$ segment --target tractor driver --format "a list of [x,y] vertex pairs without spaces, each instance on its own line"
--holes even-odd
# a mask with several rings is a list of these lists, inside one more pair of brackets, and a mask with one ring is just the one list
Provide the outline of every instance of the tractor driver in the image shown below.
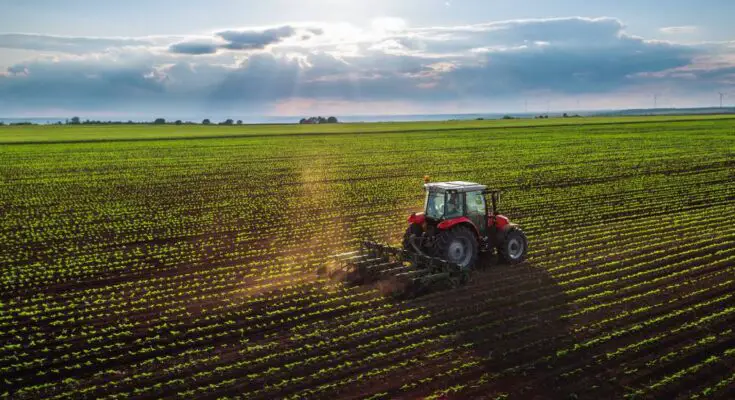
[[447,208],[447,217],[451,217],[461,213],[460,201],[459,194],[452,193],[448,193]]

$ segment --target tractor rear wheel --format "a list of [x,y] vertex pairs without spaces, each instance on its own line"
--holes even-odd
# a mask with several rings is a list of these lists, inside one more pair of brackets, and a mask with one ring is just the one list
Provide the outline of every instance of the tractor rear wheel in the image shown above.
[[441,232],[438,236],[436,244],[436,255],[463,268],[467,268],[474,265],[478,257],[479,247],[477,239],[474,233],[467,226],[458,226],[453,229]]
[[523,262],[527,254],[528,248],[527,238],[522,230],[517,228],[512,228],[507,234],[504,241],[498,249],[499,255],[509,264],[517,264]]

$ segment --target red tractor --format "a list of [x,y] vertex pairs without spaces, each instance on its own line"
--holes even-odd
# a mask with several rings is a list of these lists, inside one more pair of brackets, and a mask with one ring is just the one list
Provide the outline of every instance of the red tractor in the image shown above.
[[403,245],[404,250],[441,258],[465,268],[473,266],[477,260],[480,252],[491,252],[496,249],[503,260],[510,264],[516,264],[524,261],[527,251],[527,240],[523,231],[506,217],[497,212],[498,191],[488,190],[485,185],[461,181],[425,183],[426,194],[424,205],[424,212],[411,214],[408,220],[410,224],[404,236]]
[[399,248],[367,240],[362,242],[361,250],[336,255],[332,266],[320,268],[319,273],[328,272],[330,276],[340,276],[345,281],[353,284],[380,281],[388,288],[391,295],[415,294],[439,282],[448,282],[452,287],[465,283],[469,278],[470,271],[477,263],[480,253],[497,251],[500,258],[511,265],[525,261],[528,249],[527,239],[523,231],[506,217],[497,212],[499,191],[487,189],[485,185],[462,181],[429,183],[427,178],[424,187],[426,192],[423,212],[411,214],[408,219],[409,224],[403,239],[403,246]]

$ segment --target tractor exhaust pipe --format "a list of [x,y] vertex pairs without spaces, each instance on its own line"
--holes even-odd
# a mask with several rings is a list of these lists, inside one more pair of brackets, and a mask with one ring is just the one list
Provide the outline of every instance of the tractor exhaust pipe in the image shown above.
[[493,215],[496,215],[497,213],[498,194],[497,192],[492,192],[491,196],[492,206]]

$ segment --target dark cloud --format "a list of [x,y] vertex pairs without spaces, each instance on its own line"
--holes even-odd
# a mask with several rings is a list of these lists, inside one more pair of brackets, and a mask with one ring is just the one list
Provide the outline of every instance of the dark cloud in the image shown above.
[[27,74],[28,72],[27,68],[23,65],[15,65],[7,68],[7,70],[8,74],[13,75],[23,74]]
[[173,44],[169,46],[169,50],[171,53],[180,54],[196,55],[213,54],[217,52],[218,47],[219,46],[213,43],[197,42],[181,42]]
[[531,46],[514,50],[489,52],[484,55],[480,63],[475,65],[461,66],[445,75],[442,80],[443,87],[453,87],[464,93],[486,94],[506,94],[515,91],[550,90],[562,93],[602,92],[621,87],[630,82],[630,76],[646,71],[658,71],[686,66],[698,52],[696,49],[662,43],[648,43],[641,40],[622,38],[617,44],[599,48],[592,46],[574,51],[564,47],[551,44]]
[[220,49],[239,51],[248,50],[261,50],[266,48],[267,46],[277,44],[288,38],[293,37],[300,33],[302,41],[310,39],[312,35],[319,35],[323,33],[323,30],[319,28],[310,28],[298,29],[289,25],[261,30],[229,30],[218,32],[214,34],[215,38],[220,39],[225,42],[217,44],[213,42],[191,41],[180,42],[169,46],[169,52],[177,54],[199,55],[210,54],[214,54]]
[[147,70],[142,66],[114,67],[110,65],[102,65],[92,66],[75,63],[58,63],[54,65],[42,63],[30,63],[22,66],[16,66],[15,70],[21,68],[27,73],[26,77],[15,79],[9,79],[6,85],[0,85],[0,94],[7,95],[18,101],[25,101],[32,102],[36,100],[44,102],[43,98],[48,98],[50,102],[79,100],[104,101],[116,98],[124,99],[130,96],[145,96],[155,93],[163,93],[162,84],[151,77],[152,70]]
[[229,42],[221,47],[231,50],[245,50],[262,49],[269,45],[277,43],[284,39],[295,35],[296,29],[291,26],[282,26],[282,27],[267,29],[262,31],[244,30],[241,31],[233,30],[224,31],[216,33],[217,36]]

